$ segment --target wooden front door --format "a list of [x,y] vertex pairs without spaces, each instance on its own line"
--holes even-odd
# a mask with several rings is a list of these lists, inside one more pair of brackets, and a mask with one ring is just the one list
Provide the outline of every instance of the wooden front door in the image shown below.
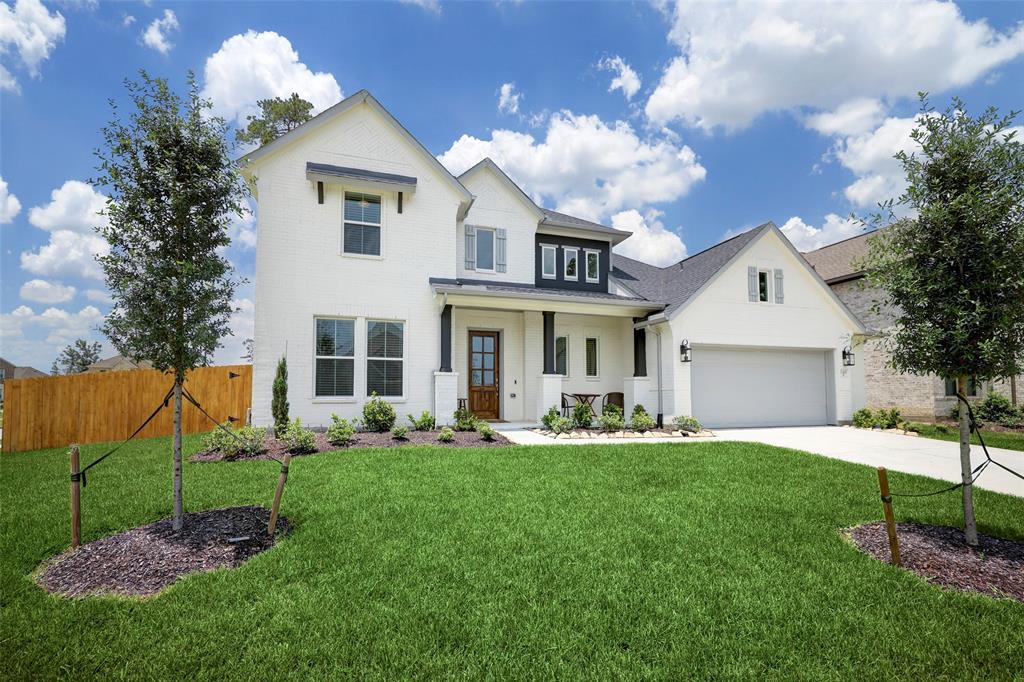
[[499,419],[500,356],[499,351],[499,333],[492,331],[469,331],[469,410],[480,419]]

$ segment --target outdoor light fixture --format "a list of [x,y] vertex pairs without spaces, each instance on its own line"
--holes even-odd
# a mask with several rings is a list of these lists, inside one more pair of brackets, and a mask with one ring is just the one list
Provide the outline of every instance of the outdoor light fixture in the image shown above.
[[849,346],[848,346],[843,349],[842,353],[842,357],[843,365],[849,367],[855,365],[855,354],[851,350]]
[[680,360],[685,363],[691,361],[691,349],[688,340],[684,339],[680,345]]

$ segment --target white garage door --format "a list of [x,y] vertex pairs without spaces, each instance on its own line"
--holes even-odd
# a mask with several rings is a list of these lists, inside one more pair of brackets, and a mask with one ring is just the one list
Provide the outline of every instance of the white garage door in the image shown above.
[[826,353],[819,351],[771,350],[746,350],[693,348],[691,369],[691,393],[694,416],[709,427],[734,427],[820,425],[827,423]]

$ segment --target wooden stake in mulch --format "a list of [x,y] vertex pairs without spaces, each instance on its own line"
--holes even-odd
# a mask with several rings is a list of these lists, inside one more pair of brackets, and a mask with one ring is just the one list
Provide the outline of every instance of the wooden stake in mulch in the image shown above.
[[70,448],[70,461],[71,481],[70,485],[71,507],[71,543],[72,549],[77,548],[80,544],[80,527],[81,523],[80,506],[80,454],[78,444],[72,444]]
[[883,508],[889,543],[891,556],[891,563],[897,566],[901,566],[901,561],[892,505],[892,499],[890,493],[887,477],[887,470],[883,467],[878,467],[877,471]]
[[268,529],[269,536],[273,539],[277,523],[279,508],[284,488],[287,478],[291,457],[291,453],[286,453],[283,462],[273,501]]

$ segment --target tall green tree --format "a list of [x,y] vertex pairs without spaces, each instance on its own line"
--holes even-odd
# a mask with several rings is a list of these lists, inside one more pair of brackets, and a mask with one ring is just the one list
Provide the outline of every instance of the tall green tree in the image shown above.
[[84,339],[78,339],[63,349],[53,363],[50,373],[54,375],[67,374],[74,374],[84,372],[89,366],[100,359],[101,346],[100,342],[89,343]]
[[[969,377],[983,380],[1019,374],[1024,356],[1024,147],[1010,129],[1019,112],[1002,115],[993,107],[974,117],[958,98],[943,112],[934,111],[923,93],[921,111],[911,136],[921,149],[912,153],[901,152],[896,156],[905,172],[909,187],[897,201],[882,205],[890,220],[898,206],[911,217],[874,238],[864,264],[868,281],[886,291],[885,298],[874,305],[895,309],[895,324],[887,334],[892,366],[900,372],[935,375],[956,381],[960,395],[966,394]],[[961,476],[966,539],[969,545],[978,544],[973,505],[969,418],[965,403],[959,402]],[[880,213],[876,221],[888,219]]]
[[156,369],[173,374],[174,386],[173,491],[173,529],[181,529],[183,521],[181,448],[182,385],[189,370],[209,364],[222,336],[230,334],[229,318],[233,311],[231,302],[237,283],[230,264],[218,251],[229,244],[228,225],[235,216],[240,218],[247,191],[228,152],[225,121],[209,115],[210,103],[201,98],[193,73],[189,72],[185,97],[172,90],[166,80],[140,72],[140,81],[125,81],[134,108],[125,119],[112,102],[113,119],[102,131],[105,144],[96,152],[99,161],[96,185],[109,192],[106,210],[110,222],[97,230],[110,244],[110,254],[99,257],[114,303],[102,329],[121,354],[149,359]]
[[294,92],[288,99],[278,97],[256,101],[260,111],[259,115],[248,115],[246,128],[236,131],[236,141],[241,144],[256,144],[260,146],[267,144],[312,118],[313,104],[301,98]]

